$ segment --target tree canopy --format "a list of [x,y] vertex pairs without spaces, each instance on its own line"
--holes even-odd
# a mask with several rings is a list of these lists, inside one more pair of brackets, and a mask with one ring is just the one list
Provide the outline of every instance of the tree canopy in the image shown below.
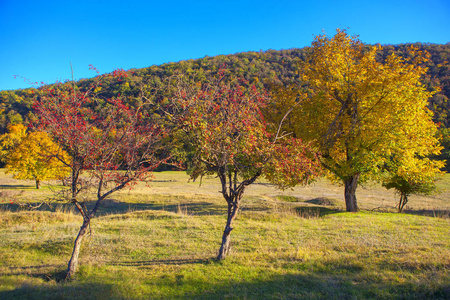
[[67,153],[44,132],[30,132],[20,143],[8,156],[6,167],[7,173],[14,173],[14,178],[21,179],[30,179],[35,180],[37,189],[39,189],[42,181],[49,179],[58,179],[62,180],[70,174],[70,170],[59,158],[63,158],[66,163],[71,160]]
[[355,192],[358,182],[370,179],[378,179],[386,162],[390,161],[394,151],[407,150],[412,151],[421,157],[439,154],[441,149],[437,136],[437,126],[432,120],[432,112],[427,108],[428,100],[434,93],[427,90],[421,81],[427,70],[424,64],[429,59],[426,53],[411,45],[407,57],[392,53],[382,60],[377,59],[378,52],[383,48],[378,46],[367,47],[356,37],[349,36],[345,30],[338,30],[333,38],[322,35],[317,36],[312,44],[310,55],[302,65],[303,79],[307,85],[304,90],[297,90],[301,98],[297,111],[299,121],[296,125],[296,135],[314,143],[321,153],[323,166],[345,185],[346,206],[348,211],[358,211]]
[[[155,103],[167,101],[171,94],[167,89],[163,88],[166,78],[178,73],[194,77],[195,82],[205,82],[216,76],[219,70],[223,70],[230,81],[240,77],[244,78],[249,82],[244,86],[248,90],[252,84],[258,89],[269,89],[273,84],[285,86],[302,81],[302,73],[301,64],[312,50],[311,46],[299,49],[273,50],[222,55],[156,65],[145,68],[126,71],[127,77],[120,79],[111,75],[101,88],[102,97],[108,98],[120,96],[127,105],[136,107],[142,104],[139,95],[143,89],[156,91],[149,94]],[[421,77],[421,81],[428,91],[436,91],[428,101],[428,107],[433,113],[433,120],[440,123],[441,133],[445,139],[449,139],[449,133],[446,129],[450,127],[450,63],[450,44],[443,45],[439,44],[417,43],[413,44],[385,45],[377,49],[376,60],[382,62],[390,55],[394,53],[407,59],[411,53],[408,49],[413,46],[430,54],[430,59],[422,63],[423,67],[427,67],[427,72]],[[48,86],[37,88],[0,92],[0,133],[5,133],[9,125],[23,122],[26,126],[32,116],[30,115],[31,107],[35,97],[48,88]],[[75,84],[81,89],[87,89],[96,79],[82,79]],[[438,158],[445,159],[450,149],[445,143],[445,150]],[[151,112],[162,113],[153,107]],[[371,47],[370,45],[362,45],[367,49]],[[450,162],[446,168],[450,171]]]
[[233,223],[241,206],[241,202],[245,189],[259,178],[263,176],[283,187],[304,183],[315,176],[321,170],[316,153],[305,143],[291,136],[283,136],[269,133],[261,111],[270,99],[263,93],[258,92],[255,87],[248,92],[240,82],[226,83],[220,77],[213,81],[204,85],[190,83],[178,84],[179,88],[174,98],[175,114],[178,123],[186,133],[189,153],[192,166],[191,177],[195,179],[208,174],[217,175],[221,183],[221,192],[227,203],[227,223],[223,234],[221,247],[217,259],[224,259],[230,251],[230,234],[233,228]]
[[409,151],[407,150],[393,155],[391,160],[386,163],[385,168],[385,173],[381,180],[383,186],[389,189],[394,189],[400,197],[397,208],[400,213],[408,202],[408,197],[413,194],[420,195],[428,195],[437,191],[436,181],[442,173],[440,170],[445,163],[441,161],[432,160],[427,157],[421,157],[414,151]]
[[26,132],[27,128],[23,124],[20,123],[16,124],[12,124],[8,126],[8,132],[0,136],[0,162],[6,163],[7,160],[10,153],[12,153],[12,150],[17,147],[26,136]]
[[[67,279],[74,275],[78,267],[78,258],[82,240],[92,219],[96,214],[102,201],[111,194],[138,181],[151,181],[151,172],[162,163],[167,162],[168,158],[164,149],[170,145],[162,142],[166,135],[166,130],[149,115],[143,114],[142,106],[132,107],[124,103],[126,99],[119,97],[104,98],[101,93],[101,86],[106,82],[121,80],[127,75],[122,72],[116,72],[111,79],[109,76],[99,76],[93,84],[82,89],[69,82],[42,90],[39,97],[33,105],[33,110],[36,117],[33,124],[35,128],[47,133],[69,154],[69,158],[59,155],[54,155],[70,169],[70,186],[68,190],[68,199],[76,208],[83,218],[83,222],[75,242],[71,258],[68,265]],[[88,208],[80,195],[92,200],[94,205]],[[139,101],[146,97],[142,94]]]
[[45,132],[27,132],[27,128],[21,123],[9,126],[9,132],[0,136],[1,152],[1,156],[6,164],[6,173],[14,173],[14,178],[19,179],[30,179],[35,180],[37,189],[39,189],[42,181],[48,179],[62,179],[69,174],[69,168],[57,157],[64,157],[64,160],[69,161],[70,158],[66,152],[62,150],[60,146],[53,141]]

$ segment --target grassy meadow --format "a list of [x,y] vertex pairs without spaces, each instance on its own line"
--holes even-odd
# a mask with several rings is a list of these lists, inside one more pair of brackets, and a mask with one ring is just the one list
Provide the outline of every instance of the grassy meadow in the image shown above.
[[0,299],[450,299],[450,173],[439,184],[442,193],[428,197],[412,196],[404,213],[395,213],[397,195],[376,185],[359,186],[357,192],[358,202],[361,209],[360,213],[347,213],[344,206],[343,187],[321,180],[309,186],[282,191],[262,181],[249,187],[232,233],[232,254],[223,262],[215,261],[226,219],[226,203],[218,192],[220,188],[218,178],[206,178],[201,182],[188,182],[188,176],[183,172],[167,172],[155,173],[155,179],[149,186],[139,185],[132,190],[120,191],[104,202],[99,214],[91,223],[91,232],[83,242],[80,258],[80,269],[75,279],[67,282],[60,280],[62,273],[66,268],[82,219],[70,205],[54,202],[37,210],[29,211],[8,202],[13,198],[22,203],[34,203],[52,196],[55,189],[47,185],[37,191],[33,181],[16,180],[0,169]]

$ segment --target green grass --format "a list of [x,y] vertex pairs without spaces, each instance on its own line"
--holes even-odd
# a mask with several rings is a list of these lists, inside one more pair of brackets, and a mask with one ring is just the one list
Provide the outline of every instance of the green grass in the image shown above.
[[[84,241],[80,258],[81,268],[75,280],[66,283],[58,280],[66,267],[72,248],[72,244],[81,224],[81,218],[70,207],[60,204],[37,211],[24,211],[8,204],[0,205],[0,299],[450,299],[450,217],[449,175],[439,183],[444,193],[430,197],[411,197],[410,205],[406,213],[394,213],[395,195],[375,185],[358,189],[358,200],[362,211],[356,214],[344,212],[343,188],[322,180],[309,187],[302,187],[282,192],[263,182],[251,186],[246,193],[243,206],[232,233],[232,253],[224,262],[215,261],[225,223],[226,205],[218,191],[217,178],[207,178],[201,183],[187,183],[187,176],[180,172],[155,173],[155,180],[149,188],[139,185],[135,190],[118,192],[105,202],[98,217],[92,221],[91,233]],[[32,181],[16,181],[0,172],[1,192],[15,190],[14,185],[32,187]],[[48,190],[39,191],[26,188],[24,192],[14,197],[32,200],[47,196]]]

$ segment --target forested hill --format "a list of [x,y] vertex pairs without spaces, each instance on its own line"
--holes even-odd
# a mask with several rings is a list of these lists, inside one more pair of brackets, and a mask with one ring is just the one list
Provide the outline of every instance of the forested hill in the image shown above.
[[[229,55],[221,55],[192,60],[183,61],[145,68],[128,70],[129,76],[123,80],[110,82],[108,86],[104,85],[102,93],[106,96],[120,95],[128,97],[129,101],[133,102],[133,96],[137,95],[140,86],[144,83],[148,86],[156,87],[161,86],[166,78],[178,72],[192,75],[195,80],[202,81],[217,74],[218,70],[224,70],[230,78],[242,77],[259,87],[272,83],[286,84],[300,81],[301,72],[299,62],[304,60],[310,48],[306,47],[301,49],[279,50],[273,50],[257,52],[247,52]],[[444,45],[438,44],[427,44],[417,43],[413,45],[430,53],[431,59],[427,65],[429,74],[422,80],[428,89],[434,90],[438,87],[442,90],[431,97],[429,107],[434,113],[434,120],[440,123],[447,138],[445,146],[449,152],[450,146],[449,130],[444,129],[450,127],[450,65],[450,42]],[[27,123],[29,114],[34,97],[38,94],[38,90],[32,88],[10,91],[1,91],[0,96],[0,133],[4,133],[9,124],[20,122]],[[379,53],[380,60],[393,52],[397,52],[407,56],[407,49],[412,44],[404,44],[400,45],[385,45]],[[92,80],[80,80],[77,84],[82,87]],[[160,94],[161,100],[166,95]]]

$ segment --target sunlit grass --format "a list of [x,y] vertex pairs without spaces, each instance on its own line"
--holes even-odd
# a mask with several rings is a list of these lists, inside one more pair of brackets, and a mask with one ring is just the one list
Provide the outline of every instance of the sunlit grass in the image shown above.
[[[359,190],[358,200],[363,211],[356,213],[345,213],[341,188],[320,180],[315,185],[282,192],[267,184],[256,184],[247,191],[242,209],[232,233],[232,253],[224,262],[215,261],[225,223],[226,204],[218,192],[217,178],[207,178],[201,183],[187,183],[187,176],[178,172],[157,173],[150,189],[140,184],[136,189],[115,194],[104,203],[97,218],[92,221],[91,232],[84,242],[80,258],[81,268],[75,281],[59,283],[58,274],[65,269],[72,249],[72,244],[81,224],[81,218],[72,208],[61,203],[43,211],[17,211],[4,204],[0,212],[0,299],[93,299],[306,299],[447,299],[450,294],[450,219],[444,214],[448,209],[450,200],[441,194],[426,198],[412,197],[409,213],[388,213],[395,204],[391,194],[376,186]],[[440,183],[445,189],[450,186],[450,177]]]

